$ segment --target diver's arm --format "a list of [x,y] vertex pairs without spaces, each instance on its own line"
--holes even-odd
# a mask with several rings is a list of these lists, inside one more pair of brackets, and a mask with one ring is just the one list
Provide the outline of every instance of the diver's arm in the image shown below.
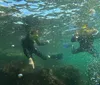
[[32,54],[31,56],[27,51],[27,50],[24,49],[24,53],[28,59],[29,61],[30,66],[31,65],[34,70],[35,67],[34,62],[32,58]]
[[36,43],[40,46],[46,45],[50,42],[49,41],[41,42],[37,39],[35,39]]
[[33,59],[31,58],[29,58],[29,64],[33,67],[31,68],[35,69],[35,65]]
[[73,35],[71,39],[71,42],[75,42],[79,40],[77,39],[80,37]]
[[34,62],[32,58],[32,54],[30,55],[28,51],[26,50],[28,49],[23,49],[24,53],[28,59],[29,61],[30,66],[31,65],[34,70],[35,68]]
[[97,32],[94,34],[92,34],[94,39],[96,39],[100,38],[100,33],[97,29]]

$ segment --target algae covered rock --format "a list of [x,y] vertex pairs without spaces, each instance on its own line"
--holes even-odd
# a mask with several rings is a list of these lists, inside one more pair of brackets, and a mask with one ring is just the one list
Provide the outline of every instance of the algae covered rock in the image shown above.
[[[34,70],[24,63],[22,62],[18,62],[14,63],[16,62],[12,62],[8,64],[2,69],[2,73],[6,74],[6,75],[8,79],[7,81],[11,81],[7,84],[10,85],[66,85],[61,81],[55,76],[54,75],[52,69],[41,68],[37,68]],[[24,75],[22,77],[18,77],[19,74]]]
[[81,77],[80,73],[78,69],[71,65],[67,65],[69,66],[66,66],[59,68],[56,70],[56,74],[58,77],[59,79],[60,77],[60,81],[61,80],[67,85],[80,85],[81,81]]
[[[4,75],[6,74],[5,78],[3,79],[5,80],[6,77],[6,82],[8,82],[7,84],[3,83],[3,85],[79,85],[80,79],[80,74],[78,70],[79,69],[74,68],[73,66],[69,66],[57,68],[55,69],[51,68],[47,68],[35,67],[37,68],[33,70],[31,67],[31,66],[28,65],[23,62],[19,61],[20,62],[12,62],[4,66],[5,67],[1,70]],[[20,77],[18,76],[21,75]]]

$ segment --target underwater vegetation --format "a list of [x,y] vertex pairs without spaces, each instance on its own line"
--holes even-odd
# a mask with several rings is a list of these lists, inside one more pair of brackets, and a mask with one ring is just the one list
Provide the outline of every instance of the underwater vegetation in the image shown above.
[[16,62],[11,62],[5,65],[4,68],[3,67],[0,71],[0,79],[1,77],[0,81],[2,85],[80,85],[81,79],[80,73],[78,69],[77,69],[72,66],[67,66],[56,68],[39,68],[39,67],[34,70],[29,66],[23,62],[19,62],[20,61]]

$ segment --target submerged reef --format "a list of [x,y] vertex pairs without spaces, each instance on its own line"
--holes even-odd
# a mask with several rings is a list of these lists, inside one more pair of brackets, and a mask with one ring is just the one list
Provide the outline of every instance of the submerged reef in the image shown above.
[[81,79],[79,70],[75,68],[72,66],[68,66],[53,68],[47,68],[35,67],[37,68],[33,70],[31,67],[23,62],[11,62],[4,66],[5,67],[1,69],[0,72],[0,77],[1,77],[0,81],[1,85],[80,85],[80,83]]

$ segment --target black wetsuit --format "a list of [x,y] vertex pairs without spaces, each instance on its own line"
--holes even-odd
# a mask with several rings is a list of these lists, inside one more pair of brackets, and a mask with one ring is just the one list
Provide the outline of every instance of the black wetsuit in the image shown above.
[[41,52],[36,49],[34,45],[34,41],[39,45],[46,45],[48,43],[44,42],[43,43],[38,41],[38,39],[31,40],[29,37],[29,35],[26,36],[26,37],[22,39],[22,45],[24,53],[28,59],[29,58],[33,56],[32,55],[33,53],[38,56],[42,58],[44,60],[48,59],[47,58],[47,56],[43,55]]
[[94,49],[93,44],[94,40],[94,36],[79,36],[77,39],[76,36],[73,36],[71,40],[71,42],[75,42],[78,41],[80,45],[79,48],[75,49],[72,50],[72,53],[75,54],[81,52],[87,52],[93,55],[94,56],[98,56],[98,54],[96,50]]

